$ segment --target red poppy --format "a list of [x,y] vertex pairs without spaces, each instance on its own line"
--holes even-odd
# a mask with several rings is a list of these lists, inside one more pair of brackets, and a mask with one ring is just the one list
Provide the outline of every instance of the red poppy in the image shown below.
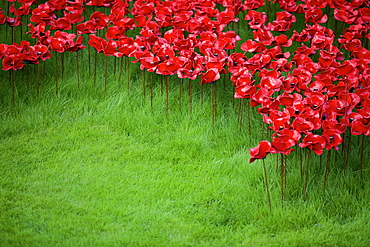
[[305,92],[305,95],[306,97],[303,102],[305,104],[312,108],[313,110],[317,110],[319,109],[326,103],[328,99],[327,95],[325,95],[319,92]]
[[[329,119],[327,120],[323,120],[322,123],[322,129],[324,130],[328,130],[335,129],[339,131],[339,133],[344,133],[346,130],[346,125],[337,121],[338,120],[333,119]],[[327,115],[322,115],[325,116]]]
[[54,21],[52,21],[52,24],[50,30],[70,30],[72,27],[71,23],[68,18],[63,17],[61,18],[59,18]]
[[314,152],[319,155],[321,155],[323,152],[326,145],[325,137],[324,139],[322,136],[313,134],[310,131],[302,140],[303,142],[298,145],[302,148],[306,147]]
[[252,97],[250,103],[252,107],[257,106],[261,104],[265,101],[270,99],[271,95],[275,92],[274,91],[266,89],[267,88],[260,88]]
[[251,10],[260,8],[260,7],[264,6],[265,3],[264,0],[245,0],[242,6],[243,11],[247,10]]
[[90,0],[85,4],[89,6],[105,7],[109,7],[113,4],[114,0]]
[[134,41],[135,42],[133,38],[129,37],[125,37],[120,39],[119,40],[118,51],[122,53],[124,57],[125,56],[128,56],[137,49],[135,47],[134,45]]
[[84,10],[82,5],[78,6],[69,6],[65,7],[64,16],[71,24],[76,24],[83,21],[84,19],[83,15],[82,15]]
[[271,143],[273,150],[274,148],[274,153],[281,153],[285,155],[289,155],[294,149],[291,148],[296,145],[296,142],[292,139],[288,138],[290,137],[286,135],[281,135],[278,137],[274,137],[272,143]]
[[286,11],[281,11],[283,12],[277,12],[276,15],[276,20],[275,20],[271,23],[269,23],[267,27],[272,31],[289,31],[294,22],[296,22],[296,17],[292,14]]
[[48,48],[46,47],[48,46],[42,45],[35,45],[34,48],[35,50],[34,51],[38,57],[38,59],[40,59],[44,61],[48,59],[52,56]]
[[328,130],[324,130],[322,134],[322,137],[325,139],[326,143],[326,148],[327,150],[331,150],[333,148],[338,151],[338,147],[343,141],[342,137],[340,136],[341,132],[339,130],[335,129],[330,129]]
[[353,24],[357,19],[359,15],[359,11],[351,6],[349,5],[345,5],[347,6],[343,6],[341,9],[335,8],[334,11],[334,18],[340,21],[344,22],[348,24]]
[[278,136],[277,137],[273,137],[273,140],[271,144],[274,150],[273,154],[274,153],[281,153],[285,155],[289,155],[294,149],[291,148],[296,145],[301,137],[301,136],[297,131],[286,128],[282,131],[279,131],[279,133],[274,134]]
[[96,29],[101,30],[103,30],[107,26],[109,19],[109,17],[103,13],[98,11],[95,12],[90,15],[90,19],[93,23]]
[[240,49],[247,52],[256,53],[264,51],[266,48],[264,44],[256,41],[251,40],[247,39],[246,42],[241,45]]
[[290,126],[290,119],[291,117],[289,111],[286,109],[282,110],[284,111],[277,110],[273,110],[271,109],[268,113],[268,115],[264,115],[263,117],[263,121],[267,124],[272,124],[272,126],[270,128],[275,131],[283,130],[284,129],[289,126]]
[[55,14],[54,15],[54,10],[50,5],[46,4],[40,4],[39,6],[32,11],[32,16],[30,17],[30,21],[36,23],[36,24],[40,23],[44,23],[47,25],[51,25],[51,22],[52,20],[57,18]]
[[253,148],[248,151],[250,151],[250,155],[251,157],[249,162],[251,163],[257,159],[263,159],[270,153],[274,152],[274,150],[272,147],[271,143],[268,141],[261,141],[258,145],[258,146]]
[[323,23],[327,22],[328,18],[326,14],[324,15],[321,9],[313,8],[314,9],[309,9],[304,12],[305,16],[305,20],[306,22],[319,23]]
[[7,56],[3,58],[2,63],[2,70],[13,70],[15,71],[21,69],[25,66],[23,59],[20,58],[20,56],[14,55],[10,56]]
[[262,29],[260,28],[258,29],[253,31],[254,37],[255,40],[262,43],[262,44],[267,45],[271,45],[274,40],[274,36],[273,36],[272,32],[266,29]]
[[342,76],[346,75],[346,76],[350,75],[354,75],[358,73],[358,70],[356,69],[357,63],[355,60],[346,60],[336,68],[336,72],[340,75]]
[[271,57],[269,55],[259,54],[255,54],[254,56],[247,60],[244,64],[244,66],[252,72],[253,75],[257,70],[259,70],[263,68],[271,61]]
[[252,10],[250,10],[245,17],[245,20],[249,20],[249,21],[248,25],[253,29],[263,28],[267,20],[267,14],[266,16],[265,12],[261,12]]
[[214,83],[216,81],[220,78],[220,73],[218,69],[214,68],[211,68],[207,70],[206,73],[203,74],[201,78],[201,85],[203,84]]
[[30,7],[32,4],[32,2],[27,2],[29,3],[22,3],[21,8],[20,6],[17,10],[14,5],[14,4],[11,5],[9,9],[9,12],[16,16],[18,16],[29,15],[31,11]]
[[76,26],[77,34],[77,35],[86,34],[96,33],[97,32],[95,22],[90,20],[83,23],[81,23]]
[[8,16],[7,18],[6,16],[6,20],[5,23],[9,26],[14,27],[18,26],[23,25],[22,21],[21,23],[22,17],[18,16],[14,18]]

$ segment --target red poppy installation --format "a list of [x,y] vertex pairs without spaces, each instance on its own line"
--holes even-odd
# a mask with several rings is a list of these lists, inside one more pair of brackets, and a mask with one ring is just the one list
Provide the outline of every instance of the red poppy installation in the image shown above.
[[[318,0],[293,1],[289,0],[264,1],[260,0],[142,0],[51,0],[39,5],[36,0],[8,0],[12,3],[8,10],[0,9],[0,24],[9,26],[12,30],[12,44],[0,44],[0,56],[3,70],[20,70],[28,64],[37,64],[50,58],[52,53],[76,52],[83,49],[88,45],[106,56],[133,58],[142,70],[166,76],[175,75],[182,79],[194,80],[199,77],[201,84],[214,84],[223,75],[231,75],[230,79],[235,88],[235,98],[248,99],[252,107],[256,107],[264,122],[273,133],[270,141],[264,140],[250,150],[250,162],[264,158],[269,154],[289,155],[295,148],[306,148],[321,156],[325,150],[338,150],[339,145],[343,143],[347,132],[353,135],[370,136],[370,58],[369,43],[370,15],[369,0],[344,1]],[[29,38],[17,43],[15,28],[23,26],[27,22]],[[250,33],[250,39],[242,40],[237,32],[239,28],[234,24],[244,21]],[[241,15],[245,20],[238,20]]]

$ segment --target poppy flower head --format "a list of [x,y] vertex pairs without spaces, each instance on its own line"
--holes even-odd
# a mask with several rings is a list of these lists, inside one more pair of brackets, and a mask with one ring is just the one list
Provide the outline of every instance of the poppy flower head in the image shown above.
[[313,134],[310,131],[303,139],[301,144],[300,142],[299,146],[302,148],[306,148],[305,147],[311,150],[318,155],[320,155],[323,153],[324,149],[326,146],[326,142],[325,138],[319,135]]
[[258,145],[258,146],[253,148],[249,150],[250,152],[250,157],[251,157],[249,162],[251,163],[257,159],[263,159],[270,153],[274,152],[274,150],[272,147],[271,143],[268,141],[261,141]]

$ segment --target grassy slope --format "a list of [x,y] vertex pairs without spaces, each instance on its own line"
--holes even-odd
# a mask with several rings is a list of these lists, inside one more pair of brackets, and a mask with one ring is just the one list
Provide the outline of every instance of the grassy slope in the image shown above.
[[[127,90],[127,78],[125,72],[118,83],[119,60],[116,75],[112,75],[113,59],[109,59],[108,93],[103,93],[104,59],[98,57],[97,85],[93,87],[93,72],[87,67],[87,51],[80,55],[81,89],[77,88],[74,55],[66,56],[64,78],[59,75],[60,93],[55,96],[55,57],[46,63],[46,70],[41,65],[41,95],[36,100],[37,66],[30,66],[15,75],[15,106],[11,106],[11,86],[8,72],[0,71],[0,171],[0,246],[213,246],[369,246],[369,154],[366,140],[364,180],[359,177],[359,137],[353,137],[348,171],[344,180],[342,172],[343,153],[332,153],[332,170],[327,188],[322,187],[326,153],[321,160],[312,154],[310,164],[310,178],[307,201],[302,201],[302,182],[299,171],[300,158],[296,153],[288,158],[287,200],[282,208],[280,197],[280,176],[275,170],[275,156],[266,159],[274,211],[269,212],[264,187],[262,164],[259,160],[249,165],[247,149],[256,145],[262,139],[260,117],[253,112],[251,134],[248,135],[247,113],[244,108],[243,127],[239,132],[238,114],[239,100],[231,101],[233,88],[229,85],[222,91],[222,82],[218,83],[218,107],[216,122],[212,126],[210,87],[204,87],[204,101],[198,82],[194,83],[194,108],[192,121],[188,112],[187,81],[184,85],[181,106],[179,102],[179,80],[170,79],[170,115],[166,117],[164,89],[158,77],[154,77],[154,96],[152,109],[149,100],[149,75],[147,74],[147,98],[143,100],[141,88],[141,74],[135,65],[131,66],[131,89]],[[240,34],[244,40],[251,34],[240,27]]]
[[187,86],[185,82],[182,103],[178,104],[179,80],[171,79],[169,117],[165,113],[165,97],[156,76],[152,109],[148,97],[143,101],[141,88],[140,73],[132,72],[131,87],[129,93],[124,82],[118,87],[117,76],[110,75],[107,94],[102,91],[103,72],[99,73],[98,84],[94,87],[86,67],[82,76],[83,86],[78,90],[73,68],[67,69],[66,76],[60,81],[61,89],[59,96],[54,95],[54,81],[52,60],[46,67],[50,74],[45,76],[39,98],[35,100],[35,72],[30,73],[31,82],[25,83],[26,76],[20,72],[16,75],[16,107],[11,106],[10,89],[7,72],[2,72],[1,119],[0,126],[0,168],[2,172],[0,182],[0,246],[246,246],[368,246],[370,242],[368,234],[369,224],[369,181],[367,172],[364,180],[360,181],[358,171],[358,147],[353,145],[350,168],[345,181],[340,170],[334,169],[341,166],[341,154],[333,154],[332,163],[334,170],[330,175],[328,188],[324,190],[322,186],[323,165],[319,166],[319,158],[312,156],[308,201],[302,201],[302,185],[298,170],[299,158],[295,155],[288,159],[288,188],[286,205],[281,207],[279,174],[275,171],[275,157],[267,158],[273,206],[273,212],[269,212],[265,195],[261,162],[248,163],[247,149],[256,144],[261,138],[260,125],[256,117],[252,119],[252,135],[248,137],[245,116],[243,131],[238,130],[237,100],[233,109],[231,98],[232,88],[227,87],[229,94],[218,88],[218,113],[214,126],[211,120],[211,103],[209,87],[204,88],[204,104],[200,100],[201,90],[197,84],[194,90],[194,107],[193,120],[189,120]]

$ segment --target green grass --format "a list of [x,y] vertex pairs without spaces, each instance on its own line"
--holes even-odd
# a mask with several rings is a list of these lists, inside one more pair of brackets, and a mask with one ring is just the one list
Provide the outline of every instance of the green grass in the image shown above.
[[[65,76],[59,71],[59,94],[55,95],[55,57],[59,56],[58,62],[61,67],[61,56],[57,54],[40,66],[40,95],[36,97],[37,65],[30,65],[15,74],[15,102],[13,106],[10,73],[0,70],[0,246],[216,246],[370,246],[369,227],[370,218],[369,139],[365,141],[364,178],[360,179],[360,137],[352,137],[347,175],[343,175],[343,152],[332,152],[330,173],[327,188],[322,187],[327,153],[321,158],[311,154],[307,200],[303,201],[303,181],[300,174],[300,152],[296,151],[287,158],[287,187],[285,203],[281,202],[280,174],[275,167],[275,156],[266,157],[273,212],[269,211],[264,184],[262,161],[249,162],[248,149],[254,147],[261,139],[261,117],[251,108],[251,131],[248,130],[247,110],[244,103],[242,127],[240,131],[239,116],[240,100],[231,100],[234,90],[228,79],[224,90],[223,80],[217,82],[217,115],[212,125],[212,109],[211,88],[208,84],[202,88],[194,81],[193,108],[192,120],[189,113],[188,82],[184,81],[180,102],[180,79],[170,78],[169,111],[166,116],[165,90],[162,76],[153,76],[153,97],[152,108],[150,102],[149,73],[146,73],[146,98],[143,97],[141,81],[142,75],[136,64],[132,64],[129,71],[123,71],[121,81],[118,81],[120,60],[116,63],[116,75],[113,68],[114,58],[109,58],[107,93],[104,93],[104,56],[98,55],[97,81],[94,87],[92,51],[90,69],[87,63],[87,51],[82,51],[79,58],[81,88],[77,87],[74,54],[65,54]],[[244,39],[251,37],[251,30],[240,25],[238,34]],[[294,25],[295,30],[302,30],[304,22],[299,20]],[[11,43],[9,35],[0,37],[1,43]],[[1,25],[0,32],[10,31]],[[130,76],[130,89],[127,84],[128,72]],[[265,132],[264,139],[271,137]],[[307,162],[303,156],[303,166]]]
[[[261,140],[260,117],[252,110],[252,135],[248,136],[246,112],[244,108],[243,129],[239,130],[238,109],[239,101],[232,102],[233,88],[229,84],[224,91],[222,84],[218,84],[217,113],[215,122],[212,126],[212,110],[210,87],[204,86],[203,104],[200,85],[195,81],[193,119],[189,116],[187,82],[184,82],[181,105],[179,101],[179,79],[170,78],[169,113],[166,117],[164,88],[160,86],[160,77],[154,75],[153,106],[150,106],[150,91],[147,81],[147,98],[142,98],[141,75],[132,65],[131,88],[127,90],[125,72],[121,83],[117,81],[117,74],[110,73],[107,93],[103,91],[103,71],[99,69],[97,85],[93,87],[93,81],[86,65],[82,65],[81,79],[82,87],[78,88],[72,62],[67,62],[66,75],[60,79],[60,93],[55,95],[53,62],[48,60],[39,98],[36,98],[36,69],[30,71],[28,83],[25,72],[16,72],[15,106],[11,105],[11,90],[7,72],[2,72],[1,82],[0,161],[0,246],[369,246],[369,169],[367,161],[363,180],[358,176],[359,146],[357,137],[352,138],[350,162],[347,175],[342,174],[342,153],[332,153],[332,170],[327,188],[322,188],[325,163],[325,154],[321,163],[318,157],[311,155],[310,176],[307,201],[303,201],[298,154],[287,158],[288,170],[287,197],[283,207],[280,198],[280,175],[275,170],[275,156],[266,159],[272,199],[272,212],[269,212],[264,186],[262,164],[259,160],[249,165],[248,150]],[[369,161],[367,149],[364,160]]]

